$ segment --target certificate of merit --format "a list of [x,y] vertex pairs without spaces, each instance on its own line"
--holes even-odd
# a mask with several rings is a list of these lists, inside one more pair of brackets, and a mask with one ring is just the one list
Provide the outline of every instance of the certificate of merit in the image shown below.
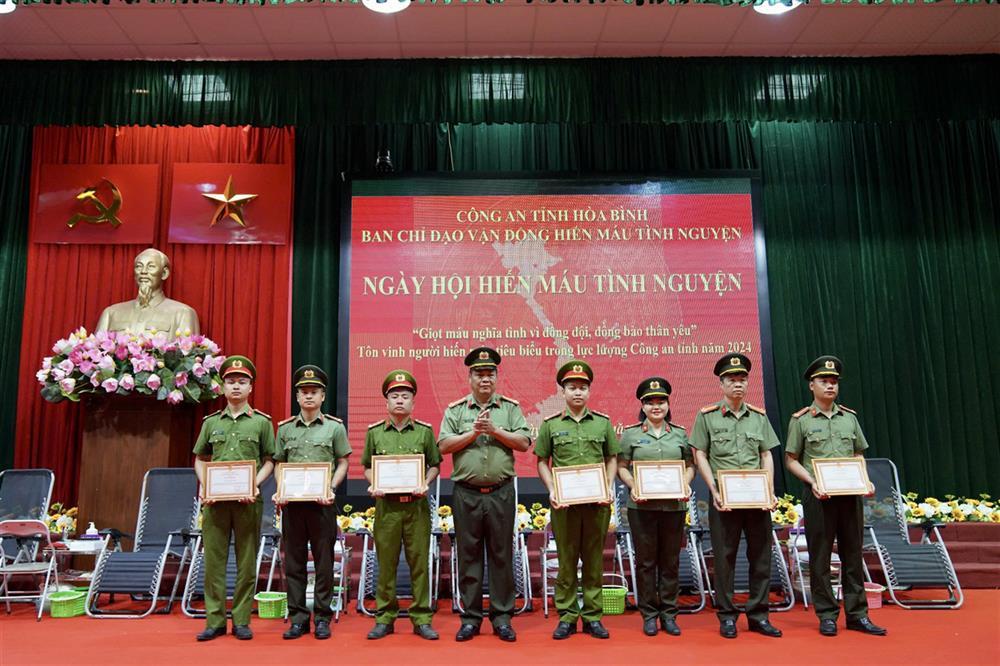
[[558,467],[551,468],[556,498],[560,504],[569,505],[602,502],[609,502],[610,498],[605,464],[599,463],[595,464]]

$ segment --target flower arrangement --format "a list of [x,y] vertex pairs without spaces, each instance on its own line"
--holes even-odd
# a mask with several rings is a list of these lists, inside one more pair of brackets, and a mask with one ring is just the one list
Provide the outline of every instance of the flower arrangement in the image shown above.
[[375,508],[371,507],[364,511],[354,511],[352,505],[346,504],[342,509],[342,514],[338,518],[338,525],[341,530],[346,533],[356,533],[362,531],[372,532],[374,526]]
[[67,534],[76,532],[78,507],[67,508],[61,503],[57,502],[50,505],[45,521],[51,533]]
[[787,493],[777,499],[777,504],[775,508],[771,513],[772,524],[779,526],[791,526],[796,524],[803,515],[803,509],[801,503],[797,498]]
[[910,491],[904,497],[906,504],[906,519],[909,524],[919,524],[929,521],[944,523],[961,522],[985,522],[1000,523],[1000,510],[989,494],[983,493],[974,498],[960,497],[949,494],[944,496],[944,501],[929,496],[918,502],[919,494]]
[[191,335],[190,331],[172,336],[162,332],[104,331],[90,334],[82,327],[52,345],[53,356],[43,358],[41,369],[36,374],[43,398],[51,402],[66,400],[77,401],[85,394],[124,395],[138,394],[153,396],[170,404],[207,402],[222,394],[222,381],[218,371],[225,359],[216,343],[201,335]]
[[516,522],[518,531],[524,532],[533,531],[539,531],[547,528],[551,520],[550,511],[540,503],[536,502],[529,507],[523,504],[517,504]]

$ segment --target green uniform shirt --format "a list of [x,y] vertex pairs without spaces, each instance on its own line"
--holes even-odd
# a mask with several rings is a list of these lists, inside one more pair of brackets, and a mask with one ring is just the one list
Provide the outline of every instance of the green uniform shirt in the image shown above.
[[724,400],[703,409],[697,415],[690,437],[691,446],[707,453],[711,470],[715,475],[719,470],[761,469],[760,454],[779,445],[778,439],[764,412],[743,402],[739,413],[734,413]]
[[206,456],[210,455],[213,462],[230,462],[246,460],[256,460],[258,470],[263,462],[263,457],[273,457],[275,453],[274,431],[270,416],[262,412],[256,411],[247,405],[245,409],[233,416],[227,407],[206,417],[204,421],[193,451],[195,455]]
[[536,457],[543,459],[551,458],[553,467],[603,463],[605,459],[617,455],[620,451],[619,445],[609,418],[603,414],[586,409],[579,423],[570,415],[568,410],[545,419],[539,429],[535,447]]
[[815,458],[851,457],[867,449],[868,445],[854,412],[835,404],[832,416],[825,416],[814,402],[811,407],[798,411],[790,420],[785,452],[796,455],[802,465],[812,474],[811,460]]
[[352,453],[345,428],[340,420],[333,416],[321,414],[307,425],[300,414],[280,423],[277,432],[275,460],[280,462],[297,463],[335,463],[337,459],[344,458]]
[[[659,435],[654,434],[646,421],[629,427],[624,430],[620,443],[621,452],[620,459],[624,462],[643,461],[683,460],[689,463],[693,460],[686,431],[679,425],[665,423]],[[629,495],[627,508],[645,510],[678,511],[687,510],[687,503],[680,500],[649,500],[640,504],[636,503]]]
[[441,456],[433,436],[433,429],[429,424],[411,419],[398,431],[389,418],[368,426],[362,460],[362,465],[366,468],[370,468],[372,455],[411,455],[424,454],[426,467],[440,466]]
[[[479,486],[492,486],[514,476],[514,451],[489,435],[481,434],[464,448],[453,455],[453,469],[451,477],[453,481],[459,481]],[[470,393],[464,398],[451,404],[444,413],[438,437],[439,444],[445,438],[470,432],[482,409]],[[522,435],[530,439],[530,430],[521,409],[516,401],[495,393],[485,408],[489,410],[491,420],[494,426],[516,435]]]

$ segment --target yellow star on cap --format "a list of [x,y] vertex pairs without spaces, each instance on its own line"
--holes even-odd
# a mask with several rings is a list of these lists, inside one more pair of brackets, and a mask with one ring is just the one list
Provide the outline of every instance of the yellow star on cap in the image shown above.
[[233,194],[232,179],[230,175],[223,193],[202,193],[205,197],[221,203],[213,215],[210,226],[214,226],[228,216],[244,228],[247,226],[243,209],[244,206],[258,196],[257,194]]

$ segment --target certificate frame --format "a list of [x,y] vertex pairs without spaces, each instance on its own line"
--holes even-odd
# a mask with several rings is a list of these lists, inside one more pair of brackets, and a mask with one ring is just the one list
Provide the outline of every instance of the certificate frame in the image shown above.
[[[631,464],[632,468],[631,472],[634,480],[635,494],[639,499],[646,500],[674,499],[683,500],[690,497],[691,491],[685,479],[686,463],[682,460],[644,461],[633,461]],[[652,474],[664,470],[669,470],[671,474],[676,473],[680,488],[674,492],[657,491],[646,488]]]
[[[312,502],[331,499],[332,464],[328,462],[316,462],[312,463],[279,463],[275,471],[278,499],[284,503],[291,502]],[[322,487],[325,492],[321,495],[305,494],[291,495],[285,494],[289,484],[286,479],[286,474],[290,471],[300,471],[312,475],[322,476]]]
[[[372,481],[372,490],[380,490],[387,494],[410,494],[425,485],[425,474],[426,470],[425,457],[422,453],[412,455],[376,455],[371,457]],[[417,483],[412,485],[386,486],[384,480],[384,472],[379,471],[384,465],[416,465]]]
[[[870,480],[867,473],[867,465],[864,458],[852,457],[842,457],[838,458],[832,458],[812,459],[813,475],[818,487],[822,494],[832,496],[859,495],[864,496],[869,494],[869,488]],[[864,485],[844,488],[827,489],[828,483],[825,476],[826,471],[844,467],[857,467],[859,471],[859,476]]]
[[[209,462],[205,463],[204,483],[202,489],[203,495],[202,500],[227,501],[251,499],[255,496],[257,490],[256,479],[257,470],[256,461],[250,460],[242,461],[220,462]],[[213,484],[213,478],[222,473],[234,473],[246,476],[245,481],[247,492],[243,493],[236,493],[222,490],[217,487],[218,484]]]
[[[724,506],[731,509],[768,509],[772,506],[774,493],[771,478],[767,471],[763,469],[748,469],[744,470],[719,470],[717,474],[720,494]],[[728,488],[728,484],[736,482],[742,482],[749,479],[761,484],[765,496],[758,501],[731,501],[732,491]]]
[[[610,503],[611,499],[605,463],[595,463],[551,468],[555,498],[560,504],[568,506],[574,505],[596,503]],[[564,499],[563,484],[568,477],[582,474],[597,474],[599,479],[601,491],[592,495],[585,496],[568,499]]]

